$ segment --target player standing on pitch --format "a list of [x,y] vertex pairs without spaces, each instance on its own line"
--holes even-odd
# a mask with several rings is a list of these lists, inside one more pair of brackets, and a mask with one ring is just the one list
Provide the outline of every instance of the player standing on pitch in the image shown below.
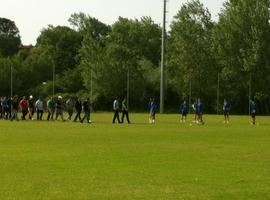
[[254,125],[256,124],[256,106],[257,108],[255,101],[254,100],[250,100],[250,108],[251,120],[252,118],[251,124]]
[[194,111],[194,121],[192,122],[197,123],[198,123],[198,99],[196,99],[193,105],[192,106],[192,107]]
[[156,116],[157,105],[154,98],[152,99],[150,99],[149,106],[148,104],[150,110],[149,119],[149,123],[155,123],[156,121],[155,114]]
[[230,118],[229,114],[230,115],[231,104],[230,106],[230,104],[225,98],[224,101],[223,108],[225,121],[224,122],[225,124],[229,124]]
[[200,99],[198,99],[197,102],[198,102],[197,107],[197,112],[198,124],[203,125],[204,125],[203,116],[203,105]]
[[186,102],[185,100],[181,105],[180,108],[180,112],[182,116],[181,117],[181,122],[184,122],[185,123],[187,119],[187,115],[189,111],[189,107],[187,103]]

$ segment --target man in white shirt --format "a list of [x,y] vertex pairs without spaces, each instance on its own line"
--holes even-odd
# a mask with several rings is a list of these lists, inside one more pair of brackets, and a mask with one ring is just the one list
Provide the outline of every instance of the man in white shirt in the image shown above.
[[119,113],[119,108],[120,110],[118,98],[115,98],[115,99],[113,103],[113,107],[114,113],[113,122],[111,123],[115,123],[116,118],[118,122],[118,123],[122,123],[120,122]]

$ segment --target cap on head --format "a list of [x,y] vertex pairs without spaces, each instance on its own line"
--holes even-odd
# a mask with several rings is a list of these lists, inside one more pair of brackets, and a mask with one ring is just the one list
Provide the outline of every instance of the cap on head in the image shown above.
[[34,96],[30,95],[30,99],[33,99],[33,97]]
[[62,96],[58,96],[58,99],[62,99]]

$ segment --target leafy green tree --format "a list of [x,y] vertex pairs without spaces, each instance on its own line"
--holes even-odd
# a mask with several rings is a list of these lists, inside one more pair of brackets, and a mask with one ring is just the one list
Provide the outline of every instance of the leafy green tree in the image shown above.
[[107,34],[110,30],[110,26],[107,25],[101,22],[97,19],[95,18],[80,12],[81,13],[76,13],[72,14],[69,20],[70,24],[78,31],[83,33],[84,35],[89,34],[91,34],[92,38],[97,41],[100,41],[102,37],[107,35]]
[[151,67],[153,70],[153,75],[156,67],[155,64],[159,63],[160,55],[160,40],[161,30],[159,26],[155,24],[150,18],[142,18],[142,20],[131,20],[120,17],[116,23],[112,25],[111,30],[107,35],[102,37],[100,41],[95,39],[92,34],[87,34],[84,39],[80,53],[81,63],[81,67],[83,71],[84,82],[86,86],[90,91],[92,87],[94,93],[97,98],[106,98],[107,104],[110,107],[112,97],[117,96],[122,97],[126,96],[128,76],[129,74],[129,79],[130,85],[129,89],[131,94],[130,99],[132,105],[137,107],[145,100],[145,96],[141,95],[146,93],[145,91],[149,82],[150,81],[144,79],[145,77],[143,73],[148,73],[145,68],[147,62],[147,67]]
[[37,42],[37,46],[42,46],[47,49],[48,52],[49,50],[49,55],[53,61],[54,64],[56,68],[56,73],[60,73],[68,69],[72,69],[76,67],[78,63],[77,57],[79,49],[80,49],[82,40],[83,39],[81,34],[70,28],[69,27],[61,26],[54,27],[50,25],[48,28],[42,30],[41,35],[38,37]]
[[21,46],[21,41],[18,28],[17,27],[15,23],[15,22],[5,18],[0,18],[0,55],[7,56],[11,56],[16,54],[19,50],[20,44]]
[[224,8],[220,14],[220,18],[215,33],[215,44],[216,56],[219,64],[222,69],[223,89],[225,91],[231,91],[228,93],[224,93],[224,96],[229,96],[236,105],[237,111],[241,113],[247,113],[250,75],[252,78],[252,96],[269,96],[269,85],[264,83],[269,81],[269,56],[270,28],[269,24],[270,18],[269,14],[270,2],[267,0],[258,1],[246,0],[229,0],[224,6]]
[[191,86],[193,98],[200,97],[207,102],[208,111],[213,107],[214,103],[212,96],[215,92],[216,78],[217,72],[215,62],[212,55],[212,36],[214,24],[211,20],[211,16],[208,10],[197,0],[193,0],[183,5],[177,15],[175,16],[171,26],[168,49],[169,80],[170,80],[169,84],[180,97],[187,100],[189,96],[190,85]]

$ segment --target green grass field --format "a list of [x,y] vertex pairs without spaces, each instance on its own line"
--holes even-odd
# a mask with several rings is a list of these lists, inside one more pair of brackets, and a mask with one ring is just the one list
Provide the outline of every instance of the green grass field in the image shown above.
[[133,124],[111,125],[112,114],[95,114],[91,117],[93,121],[92,125],[67,122],[14,122],[0,121],[0,200],[38,200],[43,199],[62,200],[98,199],[105,200],[134,199],[157,200],[178,199],[189,200],[226,200],[270,199],[270,117],[258,117],[259,126],[251,126],[249,117],[232,117],[231,125],[223,125],[223,116],[205,116],[206,124],[202,126],[185,124],[180,124],[177,115],[167,115],[157,116],[157,124],[153,125],[148,124],[148,115],[131,114]]

